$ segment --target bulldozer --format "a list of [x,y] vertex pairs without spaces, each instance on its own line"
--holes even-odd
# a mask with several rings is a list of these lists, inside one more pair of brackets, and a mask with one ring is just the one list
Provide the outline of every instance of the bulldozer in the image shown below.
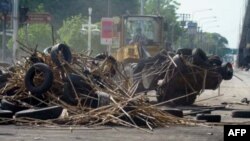
[[145,58],[156,55],[164,46],[164,42],[163,17],[154,15],[148,16],[150,15],[144,16],[140,15],[125,15],[127,16],[122,16],[118,26],[119,28],[118,32],[120,33],[120,37],[119,41],[120,41],[118,49],[115,50],[112,55],[116,58],[117,61],[124,63],[137,63],[140,59]]

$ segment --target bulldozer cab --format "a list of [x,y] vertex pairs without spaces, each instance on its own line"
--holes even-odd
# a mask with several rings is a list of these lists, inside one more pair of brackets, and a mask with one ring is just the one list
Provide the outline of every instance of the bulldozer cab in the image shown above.
[[134,62],[138,62],[139,59],[146,58],[152,56],[153,56],[160,51],[163,46],[163,18],[160,16],[123,16],[120,23],[121,28],[120,37],[120,47],[114,52],[113,56],[120,62],[130,63]]

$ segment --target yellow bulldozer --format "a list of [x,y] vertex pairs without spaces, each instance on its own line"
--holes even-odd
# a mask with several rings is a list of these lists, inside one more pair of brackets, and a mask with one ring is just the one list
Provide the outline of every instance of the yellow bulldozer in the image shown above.
[[149,16],[127,15],[126,16],[122,16],[122,17],[119,22],[116,26],[117,27],[115,31],[119,32],[119,44],[118,48],[113,51],[112,55],[117,61],[125,63],[131,63],[138,62],[140,59],[150,57],[148,56],[153,56],[159,52],[164,46],[164,42],[163,17],[154,15],[150,16]]

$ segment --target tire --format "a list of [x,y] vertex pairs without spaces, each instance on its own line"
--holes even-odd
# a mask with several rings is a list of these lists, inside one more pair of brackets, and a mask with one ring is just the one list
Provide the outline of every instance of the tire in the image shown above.
[[178,71],[182,72],[186,72],[187,70],[187,68],[182,59],[180,56],[181,55],[175,55],[173,58],[174,63],[178,66],[177,67]]
[[93,99],[85,97],[88,96],[90,96],[95,98],[98,99],[98,97],[93,91],[92,93],[93,89],[89,84],[88,85],[82,77],[76,74],[69,74],[68,77],[65,82],[68,82],[70,91],[69,93],[65,93],[66,97],[70,97],[73,99],[68,99],[68,102],[72,101],[72,104],[75,104],[75,102],[73,98],[76,97],[73,95],[75,95],[69,80],[70,79],[78,95],[78,96],[83,98],[81,102],[83,104],[81,105],[88,106],[94,108],[98,107],[98,100]]
[[237,118],[250,118],[250,110],[236,110],[232,111],[232,117]]
[[10,89],[9,90],[4,92],[3,95],[8,96],[12,96],[16,94],[16,92],[21,88],[19,87],[12,87],[14,88]]
[[[28,90],[33,94],[37,95],[42,94],[46,92],[51,88],[53,81],[53,73],[49,67],[49,66],[43,63],[37,63],[33,65],[32,65],[26,73],[24,81],[27,90]],[[33,80],[35,76],[36,71],[42,72],[43,74],[44,79],[42,83],[36,86],[33,81]]]
[[98,91],[96,93],[98,97],[98,107],[100,107],[108,105],[111,103],[110,96],[110,95],[104,92]]
[[18,105],[13,103],[9,101],[4,98],[1,100],[1,109],[4,110],[8,110],[13,112],[14,113],[18,112],[19,111],[26,110],[27,108],[28,107],[24,107],[18,106]]
[[[195,102],[197,95],[198,94],[194,94],[192,95],[178,99],[173,101],[174,104],[177,105],[183,105],[184,106],[191,105]],[[177,91],[175,92],[176,96],[174,98],[180,97],[185,95],[185,92],[183,91]]]
[[192,50],[193,62],[193,64],[200,66],[207,66],[206,61],[207,63],[208,59],[205,52],[201,49],[200,48],[196,48]]
[[14,114],[13,113],[12,111],[8,110],[0,110],[0,120],[1,122],[1,118],[12,118]]
[[71,87],[71,85],[70,81],[71,81],[74,87],[81,92],[87,94],[91,91],[92,91],[93,88],[85,82],[85,80],[79,75],[71,73],[70,75],[69,73],[67,79],[66,77],[66,82],[68,82],[70,87]]
[[63,59],[67,62],[70,63],[71,63],[72,57],[72,55],[70,49],[67,45],[63,44],[58,44],[52,47],[50,55],[51,55],[51,58],[54,64],[56,64],[56,66],[61,67],[62,63],[58,58],[59,52],[63,53],[62,54]]
[[[167,101],[178,97],[183,96],[185,95],[185,91],[183,90],[175,90],[170,88],[169,91],[166,86],[161,86],[157,89],[156,94],[157,92],[157,101],[160,102]],[[183,98],[177,99],[171,102],[173,103],[170,103],[178,106],[181,105],[185,106],[190,105],[191,105],[195,102],[197,95],[198,94],[194,94]]]
[[223,80],[231,80],[233,76],[233,68],[231,63],[226,63],[224,64],[223,64],[221,68],[222,68],[222,72],[221,73]]
[[0,81],[1,83],[5,83],[9,80],[7,79],[11,77],[7,74],[3,74],[5,75],[0,75]]
[[71,105],[77,105],[77,100],[75,99],[75,95],[72,94],[72,89],[70,84],[68,83],[70,82],[65,82],[63,86],[63,96],[61,98],[63,101]]
[[183,111],[179,109],[164,109],[164,112],[166,112],[177,117],[183,117]]
[[176,53],[180,55],[182,55],[191,56],[192,54],[192,49],[188,48],[181,48],[179,49],[178,49]]
[[197,120],[205,120],[207,122],[220,122],[221,120],[221,116],[220,115],[216,115],[204,114],[198,114],[196,117]]
[[0,89],[1,89],[6,86],[6,85],[5,81],[4,83],[0,83]]
[[212,56],[208,58],[209,64],[211,64],[213,66],[221,66],[222,64],[222,62],[219,56],[215,55],[216,56]]
[[44,49],[43,52],[44,54],[49,55],[50,55],[52,47],[48,47]]
[[51,106],[53,107],[49,107],[37,109],[30,109],[21,111],[16,113],[15,116],[17,118],[23,117],[43,120],[53,119],[57,119],[61,114],[63,109],[61,106]]
[[[48,105],[32,97],[27,97],[19,100],[23,102],[24,102],[35,107],[47,107]],[[39,99],[43,101],[44,101],[44,98],[42,96],[38,96],[40,97],[36,97]]]

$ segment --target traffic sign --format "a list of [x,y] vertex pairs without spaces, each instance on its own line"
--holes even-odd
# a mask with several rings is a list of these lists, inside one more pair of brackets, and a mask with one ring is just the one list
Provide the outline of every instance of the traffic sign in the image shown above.
[[51,15],[48,13],[30,13],[28,14],[28,18],[27,22],[30,23],[49,23],[51,20]]
[[101,44],[104,45],[112,45],[113,29],[113,18],[102,18],[101,25]]

